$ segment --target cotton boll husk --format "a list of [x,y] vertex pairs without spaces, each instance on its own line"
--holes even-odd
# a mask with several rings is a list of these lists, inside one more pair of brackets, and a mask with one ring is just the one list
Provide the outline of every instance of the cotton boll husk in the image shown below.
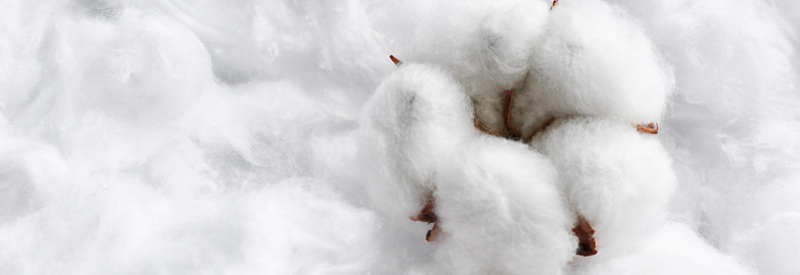
[[652,237],[640,242],[631,254],[606,261],[593,259],[592,257],[580,259],[575,262],[571,274],[591,275],[610,274],[733,274],[740,275],[755,274],[752,270],[748,269],[734,258],[724,254],[708,244],[690,228],[684,224],[670,223],[662,226],[653,232]]
[[448,165],[448,169],[440,171],[435,192],[436,200],[436,213],[439,218],[441,233],[436,242],[436,258],[446,266],[443,273],[464,274],[561,274],[577,248],[577,241],[570,231],[574,219],[556,185],[557,172],[548,159],[519,143],[488,136],[484,136],[467,143],[464,151]]
[[535,138],[531,144],[552,160],[559,174],[560,180],[559,185],[578,214],[583,215],[594,229],[598,253],[595,257],[607,257],[626,252],[634,247],[665,219],[665,205],[673,191],[676,179],[671,167],[671,159],[656,138],[640,133],[630,124],[614,119],[577,117],[560,119]]
[[525,81],[525,87],[519,91],[515,103],[514,115],[526,135],[535,129],[545,120],[552,116],[576,114],[614,116],[636,123],[651,122],[659,119],[666,105],[666,98],[673,88],[673,81],[670,70],[662,60],[647,36],[641,30],[637,21],[631,19],[624,11],[597,0],[567,1],[551,10],[545,33],[536,42],[530,61],[530,72]]
[[[437,170],[444,163],[450,161],[459,148],[464,139],[477,133],[471,122],[472,114],[468,99],[454,79],[441,69],[435,66],[416,64],[403,64],[379,86],[375,94],[366,104],[362,114],[361,123],[367,139],[372,139],[379,153],[385,151],[391,175],[389,182],[396,183],[378,187],[389,196],[415,203],[420,207],[425,203],[425,197],[434,188],[432,180]],[[415,210],[408,209],[405,215],[410,216]],[[382,199],[380,204],[386,204]]]

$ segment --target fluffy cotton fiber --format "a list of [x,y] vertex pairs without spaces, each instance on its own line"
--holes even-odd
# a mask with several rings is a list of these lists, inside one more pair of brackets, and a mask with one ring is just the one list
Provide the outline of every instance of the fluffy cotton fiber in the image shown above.
[[705,243],[703,239],[685,225],[677,224],[667,224],[654,231],[648,239],[638,243],[629,249],[631,253],[627,256],[621,257],[606,261],[599,259],[586,258],[578,261],[573,269],[573,274],[640,274],[644,273],[653,274],[730,274],[743,275],[754,274],[751,270],[744,266],[734,258],[723,254],[719,251]]
[[[363,118],[366,138],[375,140],[367,142],[377,143],[375,154],[385,154],[389,165],[390,181],[388,197],[415,198],[412,205],[398,204],[412,208],[422,207],[435,187],[434,178],[443,165],[453,159],[465,140],[476,133],[472,125],[469,103],[460,86],[442,70],[433,66],[413,64],[404,64],[381,84],[373,97],[366,103]],[[404,215],[411,216],[420,209],[406,209]]]
[[556,171],[548,159],[520,144],[493,137],[481,137],[467,144],[467,148],[439,177],[441,182],[436,190],[438,212],[444,236],[436,249],[442,251],[436,255],[448,265],[446,273],[465,274],[562,274],[577,248],[577,240],[570,230],[575,219],[555,184],[558,180]]
[[[567,274],[630,274],[653,273],[710,274],[797,274],[797,217],[798,122],[798,19],[795,0],[709,0],[705,1],[563,0],[550,12],[551,1],[480,1],[457,2],[353,0],[324,2],[272,0],[195,1],[189,0],[8,0],[0,1],[0,274],[201,274],[433,274],[492,271],[525,274],[565,268]],[[537,92],[581,93],[575,102],[590,101],[565,113],[611,110],[614,132],[586,126],[592,132],[648,147],[653,136],[631,137],[631,123],[661,120],[660,139],[673,162],[678,181],[676,192],[668,201],[667,221],[613,257],[604,251],[587,259],[553,251],[575,244],[554,240],[572,237],[549,195],[563,177],[560,167],[519,145],[500,140],[466,139],[436,172],[438,178],[465,180],[438,183],[467,199],[452,198],[450,208],[486,209],[476,216],[453,210],[439,243],[425,243],[424,234],[432,225],[409,221],[407,212],[420,210],[395,203],[411,200],[388,188],[400,185],[389,153],[359,119],[362,107],[396,69],[386,56],[393,54],[406,61],[433,64],[467,93],[501,93],[510,85],[548,85]],[[651,99],[670,89],[671,81],[653,70],[660,61],[660,70],[673,72],[676,90],[665,102]],[[541,82],[526,81],[531,66],[536,66]],[[499,122],[497,101],[487,99],[489,110]],[[642,89],[653,95],[639,98],[628,92]],[[541,233],[556,239],[527,238]],[[553,227],[532,228],[549,220]],[[519,197],[542,198],[542,204]],[[568,42],[582,47],[557,47]],[[581,160],[583,151],[569,156]],[[526,207],[545,211],[519,211]],[[623,220],[621,226],[639,222]]]
[[[468,274],[502,273],[507,274],[561,274],[577,246],[576,238],[569,234],[574,218],[555,184],[557,179],[555,169],[545,157],[528,149],[526,145],[479,134],[471,123],[471,112],[467,98],[459,84],[440,69],[429,65],[404,64],[383,82],[374,96],[365,106],[365,134],[376,144],[371,155],[384,156],[389,169],[377,181],[369,183],[375,207],[387,211],[388,216],[398,219],[415,216],[430,199],[435,199],[434,211],[440,224],[441,235],[433,244],[433,255],[441,273]],[[421,240],[425,230],[416,229]]]
[[667,95],[674,89],[671,72],[655,51],[653,44],[641,30],[637,21],[633,20],[622,10],[602,1],[592,0],[580,1],[565,1],[550,13],[545,32],[534,44],[530,60],[530,72],[525,80],[525,86],[516,94],[514,115],[523,132],[528,135],[550,117],[564,115],[616,116],[633,123],[643,123],[659,120],[665,108]]
[[630,124],[611,119],[577,117],[579,118],[562,118],[549,127],[532,141],[532,145],[552,160],[559,172],[560,186],[577,213],[584,216],[594,229],[599,253],[597,257],[607,257],[632,250],[665,220],[665,205],[675,186],[675,177],[671,167],[671,159],[655,137],[639,133]]

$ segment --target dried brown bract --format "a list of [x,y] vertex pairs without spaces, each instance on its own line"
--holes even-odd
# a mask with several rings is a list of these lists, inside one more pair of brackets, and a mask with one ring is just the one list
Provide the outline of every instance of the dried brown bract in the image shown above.
[[433,228],[427,232],[426,237],[426,241],[430,242],[435,241],[439,233],[438,219],[436,214],[434,212],[435,202],[435,198],[431,197],[426,205],[422,209],[418,215],[410,217],[411,221],[416,221],[429,223],[434,223]]
[[389,56],[390,58],[397,67],[398,65],[398,67],[404,63],[392,55]]
[[638,131],[643,133],[656,134],[657,134],[659,129],[658,123],[654,122],[652,122],[648,124],[642,124],[636,125],[637,132]]
[[574,234],[578,237],[579,241],[579,245],[575,255],[585,256],[583,257],[595,255],[597,254],[595,239],[593,238],[594,230],[585,218],[579,215],[578,218],[578,224],[572,230]]

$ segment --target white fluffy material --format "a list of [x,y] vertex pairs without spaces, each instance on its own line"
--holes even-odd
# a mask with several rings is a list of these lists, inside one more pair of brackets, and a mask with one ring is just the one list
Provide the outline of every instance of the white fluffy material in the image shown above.
[[462,274],[561,274],[577,248],[577,240],[570,230],[575,218],[568,209],[565,201],[556,186],[557,174],[549,160],[540,154],[531,151],[523,145],[492,137],[481,137],[467,144],[464,152],[452,160],[448,170],[442,172],[436,189],[437,203],[437,214],[440,218],[443,234],[441,243],[434,244],[440,252],[436,255],[447,263],[447,273]]
[[[798,172],[800,168],[799,75],[800,22],[797,0],[759,0],[563,0],[550,12],[551,1],[388,1],[374,0],[316,1],[261,0],[5,0],[0,2],[0,274],[358,274],[557,273],[569,261],[566,274],[720,273],[733,274],[799,274]],[[598,164],[620,163],[618,181],[600,178],[610,190],[642,177],[656,180],[630,189],[661,201],[657,188],[665,183],[640,169],[665,169],[667,160],[655,139],[660,141],[673,162],[678,187],[668,201],[667,224],[628,219],[615,212],[605,213],[615,224],[596,225],[600,255],[570,258],[575,241],[568,230],[574,201],[564,192],[561,204],[553,193],[565,178],[592,180],[591,173],[607,176],[602,170],[563,168],[566,159]],[[461,117],[448,124],[447,115],[416,124],[419,137],[402,137],[418,147],[380,145],[366,123],[361,110],[383,81],[398,70],[386,56],[437,66],[418,80],[463,95],[436,99],[444,106],[458,106]],[[531,124],[552,112],[604,117],[584,126],[572,125],[574,145],[552,141],[577,152],[545,156],[508,141],[478,137],[471,124],[469,95],[487,124],[500,124],[499,100],[504,89],[537,84],[536,93],[554,93],[551,104],[520,105],[516,111],[545,111],[531,116]],[[421,205],[399,189],[423,187],[400,181],[410,171],[442,180],[423,184],[444,190],[442,242],[426,243],[423,236],[430,225],[407,220]],[[598,208],[645,207],[619,212],[656,218],[662,203],[634,200],[594,200]],[[614,225],[626,231],[643,223],[652,231],[635,237],[637,244],[600,231]],[[656,137],[636,133],[628,123],[646,122],[661,120],[661,131]],[[432,124],[454,132],[426,130]],[[604,138],[592,143],[589,132]]]
[[635,247],[665,220],[665,205],[673,191],[676,179],[671,168],[671,159],[655,137],[637,132],[631,124],[611,119],[577,117],[579,118],[561,118],[533,140],[532,145],[552,160],[561,177],[560,186],[577,213],[583,215],[594,229],[598,253],[597,257],[605,257],[629,251]]
[[551,116],[575,115],[616,116],[634,123],[643,123],[659,120],[666,105],[666,96],[674,90],[671,72],[655,50],[653,44],[641,29],[638,22],[632,19],[623,10],[598,0],[566,0],[550,13],[545,32],[532,46],[533,50],[530,59],[530,72],[526,79],[524,88],[518,91],[515,100],[515,117],[526,135]]
[[500,103],[505,90],[522,86],[529,69],[529,59],[534,41],[544,31],[549,14],[550,3],[546,1],[514,1],[445,2],[432,4],[428,13],[423,18],[421,24],[428,27],[419,30],[409,42],[419,45],[413,48],[403,47],[396,54],[402,59],[407,58],[412,61],[421,61],[439,64],[447,69],[459,81],[474,104],[476,113],[489,128],[502,129],[502,118],[500,114]]
[[[367,185],[376,209],[382,209],[389,217],[411,223],[406,217],[416,216],[432,196],[436,199],[434,211],[440,222],[441,236],[431,245],[437,264],[443,266],[440,272],[459,274],[481,274],[490,273],[561,274],[578,245],[570,230],[574,220],[556,186],[557,175],[549,160],[530,150],[525,145],[493,137],[479,135],[471,122],[472,113],[466,96],[458,84],[442,70],[431,65],[404,64],[381,84],[375,94],[365,106],[363,118],[364,144],[373,149],[366,158],[377,162],[384,161],[387,169]],[[417,232],[418,243],[427,231],[414,227],[407,227]]]
[[[390,176],[395,179],[389,196],[402,198],[415,197],[414,204],[407,207],[421,207],[435,188],[435,176],[444,163],[451,161],[466,139],[471,137],[477,133],[472,125],[469,101],[456,81],[440,69],[432,66],[417,64],[404,64],[381,84],[372,98],[365,104],[362,120],[365,138],[375,141],[364,141],[377,143],[375,154],[386,154]],[[411,216],[420,209],[408,209],[404,215]]]
[[651,237],[638,243],[635,247],[630,248],[631,254],[606,261],[590,258],[578,260],[573,267],[573,274],[589,275],[634,274],[698,274],[721,275],[725,274],[746,275],[754,274],[752,271],[734,258],[724,254],[708,244],[687,226],[679,224],[667,224],[651,233]]

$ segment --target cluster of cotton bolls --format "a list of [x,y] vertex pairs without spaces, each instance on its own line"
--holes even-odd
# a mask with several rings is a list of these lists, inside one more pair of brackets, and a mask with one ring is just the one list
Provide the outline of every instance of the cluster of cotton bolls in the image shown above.
[[[0,274],[196,274],[797,274],[800,252],[794,235],[800,228],[799,194],[800,122],[796,49],[800,48],[798,5],[790,0],[677,1],[561,0],[552,10],[550,0],[441,2],[414,0],[390,3],[370,0],[324,1],[248,0],[219,1],[161,0],[0,0]],[[573,229],[583,220],[593,228],[597,255],[575,256],[580,241]],[[657,135],[637,131],[637,125],[660,122]],[[396,67],[387,57],[391,53],[404,62]]]

